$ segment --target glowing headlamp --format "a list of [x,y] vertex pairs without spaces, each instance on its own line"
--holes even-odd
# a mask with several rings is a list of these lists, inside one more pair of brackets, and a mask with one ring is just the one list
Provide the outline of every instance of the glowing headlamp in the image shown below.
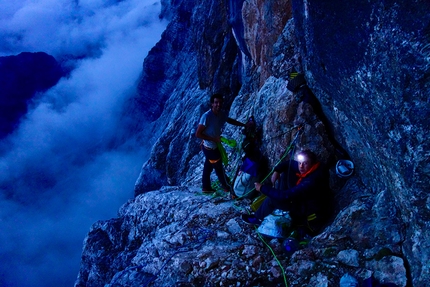
[[301,154],[299,154],[297,158],[298,159],[298,163],[299,161],[300,163],[304,161],[305,159],[305,157]]

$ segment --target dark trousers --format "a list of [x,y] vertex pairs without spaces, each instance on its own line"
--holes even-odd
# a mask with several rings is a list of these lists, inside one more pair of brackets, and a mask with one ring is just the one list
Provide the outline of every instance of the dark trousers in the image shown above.
[[[259,219],[263,220],[267,216],[277,209],[283,210],[285,211],[289,211],[290,202],[286,200],[273,200],[267,197],[263,202],[257,211],[255,212],[255,216]],[[290,187],[295,185],[296,178],[294,175],[294,171],[292,168],[289,175],[288,172],[282,172],[280,176],[280,180],[276,184],[275,188],[283,190],[289,189]]]
[[[221,155],[218,149],[209,149],[202,145],[202,150],[205,156],[205,161],[203,170],[202,183],[202,187],[205,189],[211,189],[211,183],[210,176],[213,170],[215,169],[216,174],[220,182],[223,187],[228,187],[225,172],[222,164]],[[212,161],[213,163],[209,162]]]
[[270,215],[274,210],[279,209],[283,210],[288,211],[288,204],[286,201],[278,200],[272,200],[271,198],[267,197],[266,198],[261,205],[256,211],[255,214],[256,218],[263,220],[266,216]]

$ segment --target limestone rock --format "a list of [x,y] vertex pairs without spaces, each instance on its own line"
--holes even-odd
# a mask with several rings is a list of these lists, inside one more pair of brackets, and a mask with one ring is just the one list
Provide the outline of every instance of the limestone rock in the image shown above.
[[343,250],[338,253],[337,258],[339,261],[340,262],[346,265],[354,267],[359,267],[359,254],[357,250],[350,249],[348,250]]
[[[132,127],[140,138],[153,145],[150,157],[144,164],[135,189],[136,197],[121,208],[118,218],[94,224],[85,240],[81,269],[76,286],[141,286],[150,282],[158,286],[283,286],[282,265],[289,285],[294,286],[336,286],[343,275],[349,273],[361,282],[373,275],[379,280],[405,286],[425,286],[429,280],[430,233],[428,133],[430,120],[430,56],[430,3],[423,1],[373,1],[368,2],[275,0],[261,1],[181,1],[164,1],[164,15],[171,21],[162,38],[145,60],[138,91],[125,110],[138,123],[149,120],[147,124]],[[277,241],[262,242],[253,230],[238,220],[239,211],[226,199],[212,200],[199,195],[203,158],[194,134],[199,118],[209,107],[208,98],[212,92],[222,92],[225,97],[225,108],[231,117],[243,122],[253,114],[258,125],[259,143],[264,159],[262,163],[265,177],[291,144],[298,150],[308,148],[316,151],[321,161],[329,166],[336,203],[333,217],[325,229],[302,249],[287,257]],[[336,178],[334,163],[345,156],[355,163],[355,173],[348,179]],[[293,69],[304,74],[308,86],[295,93],[286,89]],[[241,160],[240,150],[228,150],[232,164],[225,169],[232,176]],[[223,135],[240,141],[242,129],[227,125]],[[272,248],[279,261],[274,260],[268,246]],[[241,208],[249,205],[250,201],[241,201]]]

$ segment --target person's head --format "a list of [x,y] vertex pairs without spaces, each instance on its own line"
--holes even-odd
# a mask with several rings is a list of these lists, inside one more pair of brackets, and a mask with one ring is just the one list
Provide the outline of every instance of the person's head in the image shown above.
[[221,110],[223,101],[223,96],[220,94],[214,93],[210,98],[211,107],[212,111],[216,114]]
[[318,161],[317,156],[312,151],[308,150],[302,150],[304,151],[300,151],[297,155],[297,159],[300,173],[303,174],[309,171],[313,165],[317,163]]

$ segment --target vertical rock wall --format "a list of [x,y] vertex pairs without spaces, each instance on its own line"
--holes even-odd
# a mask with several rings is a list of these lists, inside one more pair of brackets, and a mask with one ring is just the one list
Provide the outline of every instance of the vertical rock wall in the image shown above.
[[262,86],[264,82],[272,73],[271,67],[273,52],[273,46],[277,41],[279,36],[282,32],[288,19],[291,19],[291,4],[289,0],[270,0],[268,1],[256,0],[246,1],[243,6],[242,13],[244,28],[244,37],[254,65],[260,69],[261,78],[260,81],[260,86]]
[[361,179],[374,195],[384,192],[389,194],[400,214],[405,228],[403,251],[409,263],[414,286],[424,286],[430,272],[429,266],[430,218],[428,186],[430,186],[429,175],[429,142],[428,138],[430,109],[429,101],[430,89],[430,3],[426,1],[381,1],[364,3],[360,2],[330,1],[293,1],[295,22],[299,37],[303,68],[310,86],[319,99],[339,139],[350,154],[354,161]]

